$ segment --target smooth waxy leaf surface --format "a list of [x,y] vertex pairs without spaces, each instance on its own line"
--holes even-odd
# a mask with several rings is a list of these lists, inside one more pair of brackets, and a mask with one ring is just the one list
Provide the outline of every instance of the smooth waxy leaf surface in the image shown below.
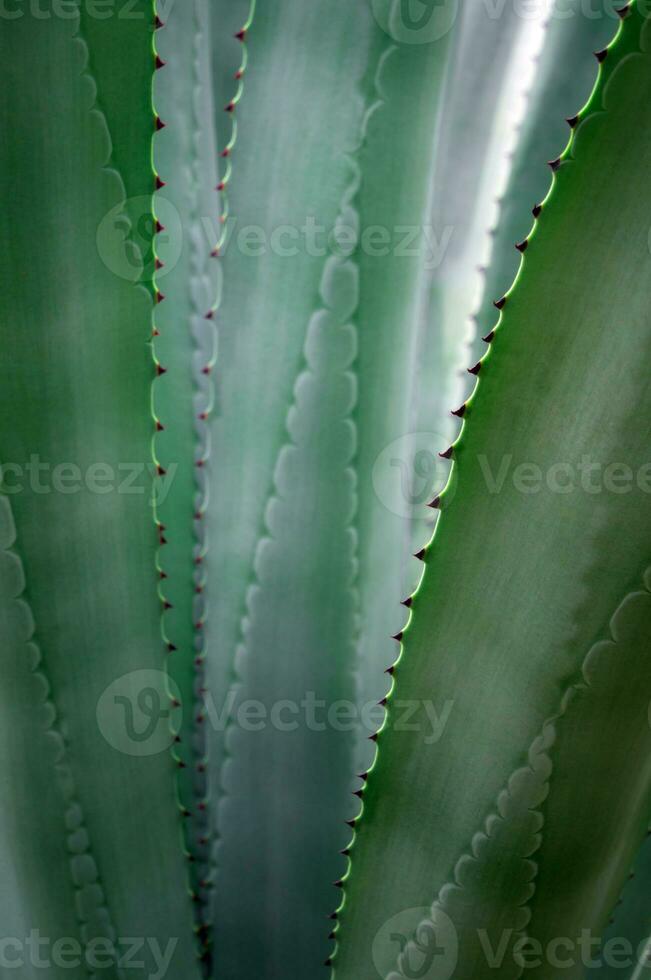
[[[12,178],[0,258],[2,321],[6,352],[2,380],[4,410],[0,422],[0,457],[20,475],[20,489],[10,495],[29,603],[37,628],[43,663],[66,740],[67,758],[116,937],[149,937],[170,953],[174,971],[191,978],[196,969],[192,914],[181,844],[181,818],[175,798],[167,684],[160,629],[160,601],[157,595],[156,534],[152,511],[151,304],[146,289],[132,283],[138,273],[137,256],[125,237],[124,208],[125,184],[111,165],[111,143],[77,19],[61,17],[22,17],[4,25],[1,60],[12,98],[3,100],[3,129],[15,137],[2,143],[0,170]],[[154,960],[151,943],[134,975],[147,976]],[[151,36],[151,22],[132,20],[132,30]],[[148,156],[138,164],[149,171]]]
[[[518,284],[510,295],[467,412],[434,542],[425,557],[426,575],[414,601],[402,657],[395,669],[395,708],[378,740],[379,754],[365,791],[346,887],[335,970],[338,977],[358,977],[371,971],[373,939],[386,922],[402,910],[430,905],[491,809],[508,775],[517,768],[544,721],[557,711],[559,692],[578,669],[592,644],[607,636],[608,618],[625,593],[635,588],[648,561],[645,470],[650,395],[643,365],[649,351],[648,285],[651,260],[645,211],[640,205],[648,145],[651,70],[638,14],[626,22],[602,69],[602,77],[529,242]],[[453,703],[442,735],[428,745],[428,704],[438,711]],[[398,700],[417,706],[412,731],[398,730]],[[628,492],[614,488],[622,465]]]

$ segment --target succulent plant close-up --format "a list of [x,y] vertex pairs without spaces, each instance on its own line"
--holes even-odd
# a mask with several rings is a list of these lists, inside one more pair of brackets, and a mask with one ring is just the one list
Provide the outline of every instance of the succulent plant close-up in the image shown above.
[[644,980],[651,975],[651,199],[651,8],[642,0],[386,0],[7,0],[0,4],[1,135],[0,327],[4,341],[0,398],[0,980],[493,980]]

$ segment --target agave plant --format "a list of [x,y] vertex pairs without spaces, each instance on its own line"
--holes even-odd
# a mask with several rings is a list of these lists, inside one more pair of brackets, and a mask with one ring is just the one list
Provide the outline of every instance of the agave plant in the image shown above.
[[638,980],[648,974],[651,789],[651,636],[649,306],[651,268],[646,171],[651,154],[651,30],[643,4],[590,9],[580,0],[527,10],[515,3],[402,0],[281,0],[40,1],[0,12],[3,118],[0,165],[6,202],[0,261],[5,352],[0,420],[0,655],[3,669],[0,762],[5,798],[0,829],[0,976],[251,980],[335,975],[339,980],[558,977]]

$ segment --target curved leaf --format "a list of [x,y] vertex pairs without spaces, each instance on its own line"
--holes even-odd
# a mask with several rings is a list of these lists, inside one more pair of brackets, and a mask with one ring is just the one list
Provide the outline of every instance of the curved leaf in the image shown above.
[[[6,351],[2,376],[3,411],[0,417],[0,451],[17,530],[19,546],[43,660],[64,729],[69,761],[106,900],[119,939],[131,936],[147,939],[137,976],[154,970],[153,942],[171,953],[174,970],[191,978],[196,969],[191,908],[180,841],[181,819],[174,797],[174,768],[168,749],[171,740],[155,566],[156,533],[152,515],[151,306],[146,290],[132,283],[138,272],[137,258],[125,235],[124,186],[110,164],[110,142],[103,116],[96,106],[96,87],[87,70],[87,45],[78,33],[79,19],[62,17],[24,17],[8,22],[1,34],[1,60],[13,98],[3,100],[3,130],[15,135],[0,148],[0,171],[12,179],[0,249],[0,305]],[[131,30],[150,34],[152,24],[134,19]],[[138,165],[150,169],[147,156]]]
[[[412,611],[376,762],[365,789],[345,895],[336,968],[338,977],[358,977],[368,972],[374,936],[392,916],[404,909],[427,906],[445,882],[525,748],[555,708],[559,689],[579,667],[585,651],[605,633],[604,615],[638,580],[648,558],[644,483],[650,394],[642,366],[649,351],[648,284],[651,268],[645,208],[640,206],[649,136],[651,73],[648,55],[638,54],[643,20],[635,12],[609,52],[597,86],[529,241],[518,283],[508,297],[494,341],[482,363],[479,383],[469,402],[449,484],[440,502],[443,510]],[[441,713],[446,704],[452,705],[443,730],[432,731],[431,712]],[[406,731],[403,706],[413,709]],[[614,330],[611,310],[621,310]],[[628,489],[621,493],[621,466]]]

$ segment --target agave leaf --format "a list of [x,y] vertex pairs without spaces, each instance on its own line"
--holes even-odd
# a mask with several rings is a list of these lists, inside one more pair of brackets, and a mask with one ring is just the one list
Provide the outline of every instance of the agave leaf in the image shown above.
[[[213,799],[221,794],[221,783],[233,797],[225,808],[217,886],[222,968],[228,976],[237,955],[247,969],[272,977],[281,966],[291,930],[304,936],[297,961],[320,956],[326,933],[303,898],[298,869],[307,849],[321,848],[308,888],[316,909],[327,911],[337,870],[336,851],[344,814],[337,808],[338,785],[351,779],[352,763],[340,756],[336,772],[331,753],[348,753],[349,738],[338,731],[337,748],[303,729],[272,763],[276,733],[264,728],[259,760],[251,751],[251,735],[234,730],[230,745],[236,759],[223,774],[224,728],[236,724],[233,686],[236,650],[246,649],[244,687],[268,703],[272,696],[300,701],[312,690],[349,699],[352,662],[345,666],[351,635],[351,575],[341,569],[352,561],[343,527],[352,520],[348,477],[349,429],[338,423],[338,406],[310,402],[287,414],[304,387],[306,338],[313,314],[325,302],[320,297],[329,251],[326,237],[335,226],[353,179],[346,154],[359,140],[363,104],[353,89],[363,70],[368,10],[338,1],[327,8],[292,1],[279,7],[259,6],[246,35],[245,76],[234,108],[232,82],[217,97],[217,107],[228,106],[237,124],[237,141],[229,141],[233,176],[228,184],[229,234],[220,252],[225,286],[219,317],[219,380],[212,434],[214,455],[220,462],[210,476],[210,497],[219,504],[209,512],[207,674],[214,709],[210,726]],[[329,375],[325,351],[314,369],[328,377],[308,384],[308,391],[326,389],[348,414],[347,374]],[[284,763],[295,741],[296,763],[315,793],[314,804],[293,812],[296,792]],[[294,426],[311,431],[324,459],[305,447],[297,455],[297,485],[289,487],[286,471],[293,454],[285,447],[300,438]],[[265,944],[267,961],[242,932],[244,920],[236,914],[246,900]],[[300,820],[305,843],[297,838],[284,870],[278,858],[290,842],[283,820]],[[241,863],[250,864],[250,834],[264,834],[255,844],[257,869],[242,883]],[[320,585],[301,612],[304,590],[298,568]],[[303,926],[283,912],[283,926],[275,888],[285,887],[284,903],[294,909]],[[261,893],[257,879],[272,859],[279,869]],[[332,487],[333,499],[343,495],[341,514],[321,497],[322,487]],[[343,545],[339,557],[323,555],[330,534]],[[216,28],[229,21],[226,4],[215,6]],[[249,795],[264,771],[264,787]],[[305,636],[311,616],[315,642]],[[265,922],[263,902],[274,911]],[[276,937],[268,931],[271,920],[278,926]],[[313,829],[317,811],[323,827]],[[334,794],[325,808],[328,786]]]
[[[237,124],[237,140],[231,153],[233,176],[229,184],[227,238],[221,250],[225,287],[219,320],[220,377],[212,433],[214,454],[221,461],[210,480],[210,498],[220,503],[209,514],[208,538],[216,544],[208,558],[207,601],[212,613],[208,624],[210,691],[224,692],[231,674],[257,540],[262,532],[265,503],[271,493],[275,460],[286,437],[285,422],[296,378],[301,369],[306,327],[315,304],[327,251],[325,236],[333,227],[350,175],[344,153],[355,146],[361,123],[361,103],[350,91],[365,59],[359,25],[364,10],[339,2],[327,10],[294,2],[258,9],[246,37],[247,62],[242,96],[232,112]],[[216,65],[220,65],[221,24],[229,23],[228,4],[215,4]],[[233,87],[230,79],[226,91],[217,88],[217,110],[232,103]],[[213,758],[217,768],[223,733],[217,732]],[[271,238],[278,229],[289,229],[295,240]],[[311,248],[307,225],[320,229]],[[226,59],[233,62],[229,36]],[[222,693],[216,706],[220,711],[226,699]],[[335,86],[322,84],[325,73]],[[323,119],[323,125],[313,126],[313,118]]]
[[[419,425],[434,427],[438,439],[431,439],[434,453],[448,448],[456,429],[449,410],[463,402],[467,386],[468,347],[473,335],[472,317],[481,280],[481,267],[490,249],[490,229],[497,209],[496,194],[509,170],[513,142],[546,28],[543,10],[525,19],[514,5],[493,8],[490,4],[464,5],[458,13],[437,138],[437,150],[432,184],[431,225],[439,246],[428,259],[426,305],[422,315],[420,345],[416,368],[418,385],[414,403]],[[427,540],[417,522],[418,548]],[[416,514],[422,519],[426,509],[424,500]]]
[[167,604],[163,624],[165,638],[172,648],[168,671],[178,687],[184,710],[175,752],[186,768],[180,771],[178,782],[180,801],[189,814],[185,822],[187,849],[194,859],[192,866],[193,891],[200,898],[199,919],[204,925],[205,885],[210,854],[203,716],[198,689],[203,687],[203,559],[206,547],[203,533],[209,448],[206,416],[213,406],[212,373],[215,357],[215,329],[212,317],[218,302],[219,267],[210,254],[213,243],[211,236],[219,210],[211,67],[209,7],[205,0],[193,0],[189,4],[170,7],[164,27],[156,32],[156,49],[163,66],[156,74],[154,90],[155,109],[165,124],[154,141],[154,165],[165,186],[158,190],[154,202],[157,218],[164,227],[156,239],[159,267],[155,284],[164,298],[156,307],[154,352],[166,371],[154,385],[154,410],[161,427],[154,442],[157,459],[164,471],[156,514],[163,527],[158,562],[165,576],[160,589]]
[[[611,620],[609,638],[593,645],[582,665],[581,680],[566,690],[556,715],[547,722],[529,750],[529,765],[512,775],[483,831],[474,836],[471,855],[466,854],[456,863],[453,882],[445,885],[418,931],[439,937],[439,961],[430,976],[449,976],[453,966],[455,977],[519,977],[525,969],[537,978],[554,976],[558,968],[571,977],[582,976],[591,952],[599,943],[604,921],[645,827],[651,792],[649,766],[632,767],[626,763],[630,757],[644,759],[648,754],[651,730],[647,720],[651,683],[647,652],[651,635],[651,569],[646,576],[647,588],[628,593]],[[419,949],[412,939],[391,977],[412,976],[403,969]]]
[[[647,282],[651,264],[641,194],[643,161],[648,153],[651,70],[647,54],[638,54],[643,18],[635,12],[610,51],[578,132],[557,172],[552,193],[529,240],[517,285],[510,294],[466,415],[432,548],[425,556],[426,574],[413,602],[404,653],[395,668],[395,684],[375,766],[365,789],[342,911],[337,976],[353,978],[368,973],[374,936],[397,912],[430,905],[487,815],[508,775],[522,764],[522,754],[557,706],[558,691],[579,668],[586,650],[607,633],[606,611],[636,585],[648,559],[648,526],[645,516],[645,449],[648,433],[649,391],[641,366],[649,350]],[[446,701],[451,707],[444,730],[433,731],[427,709],[441,710]],[[613,463],[631,467],[626,495],[612,490],[618,470]],[[408,732],[399,722],[405,704],[414,710]],[[611,326],[611,311],[620,306],[616,331]],[[623,188],[620,173],[630,177]]]
[[[335,227],[345,235],[358,221],[351,203],[359,176],[345,153],[359,142],[363,102],[348,88],[363,69],[365,9],[341,4],[329,10],[290,3],[277,10],[259,6],[246,35],[246,74],[233,112],[237,125],[228,190],[230,236],[221,250],[226,288],[219,318],[220,380],[213,441],[220,463],[211,482],[211,495],[221,503],[211,515],[208,590],[212,605],[209,623],[210,691],[219,694],[235,667],[234,702],[222,697],[216,702],[214,770],[222,782],[216,884],[216,973],[227,976],[281,976],[289,967],[309,976],[329,952],[325,918],[333,903],[333,880],[344,868],[336,853],[344,841],[352,784],[351,721],[340,728],[310,723],[309,712],[337,702],[354,704],[354,480],[350,465],[356,442],[351,419],[356,387],[350,368],[356,352],[355,333],[349,323],[358,299],[355,267],[325,238]],[[251,254],[238,232],[255,225],[265,237],[265,245]],[[245,713],[251,701],[261,704],[267,722],[247,730]],[[230,758],[220,773],[221,727],[224,705],[229,713],[227,747]],[[274,709],[287,703],[296,720],[288,732],[275,722]],[[322,74],[330,76],[336,63],[338,94],[322,85]],[[305,117],[304,106],[331,125],[316,127]],[[283,228],[293,235],[295,249],[275,237]],[[231,82],[219,102],[231,106]],[[222,585],[213,584],[212,563]],[[251,928],[261,943],[249,943]]]
[[[152,185],[151,170],[143,165],[143,161],[150,158],[152,107],[152,0],[128,0],[109,12],[89,3],[79,3],[80,28],[89,48],[88,68],[97,85],[97,105],[104,116],[111,140],[112,150],[111,162],[122,178],[126,194],[125,209],[130,221],[129,235],[137,243],[145,269],[144,281],[150,283],[153,276],[152,221],[149,203]],[[170,0],[160,0],[163,8],[170,6]],[[124,71],[124,65],[129,65],[129,72]]]
[[[522,971],[518,958],[518,946],[526,936],[524,929],[530,917],[526,904],[533,892],[536,869],[534,858],[540,845],[543,824],[542,805],[548,794],[552,768],[549,751],[555,740],[554,724],[549,720],[528,751],[527,764],[512,774],[481,830],[474,835],[469,849],[456,863],[452,881],[443,886],[426,918],[418,924],[413,937],[392,933],[387,937],[394,945],[397,938],[407,941],[396,959],[397,971],[390,973],[391,980],[414,976],[414,966],[433,980],[453,975],[459,979],[495,976],[503,980],[519,977]],[[374,943],[374,958],[380,963],[392,954],[381,941]]]
[[[651,642],[651,568],[646,573],[646,588],[629,593],[611,620],[609,638],[596,643],[583,663],[581,680],[567,692],[558,726],[559,736],[552,756],[553,770],[552,790],[544,807],[544,830],[537,858],[538,870],[528,933],[547,950],[560,935],[576,942],[585,931],[599,939],[645,833],[651,804],[651,728],[648,709],[651,702],[651,663],[648,653]],[[528,971],[535,979],[553,976],[553,963],[544,962]],[[563,970],[568,977],[581,977],[584,971],[582,959],[574,954],[574,961]]]
[[[2,495],[0,503],[0,627],[3,683],[0,688],[1,705],[0,718],[0,769],[6,805],[2,808],[0,863],[3,885],[0,895],[0,938],[24,943],[34,928],[44,937],[68,937],[83,945],[82,923],[75,913],[76,891],[71,866],[72,854],[66,845],[66,805],[55,773],[63,755],[63,746],[47,683],[39,667],[40,653],[34,641],[34,625],[30,610],[22,597],[25,586],[23,568],[14,551],[15,531],[8,498]],[[43,973],[25,962],[22,975],[31,978]],[[80,968],[69,973],[73,980],[79,980],[87,974]],[[34,787],[39,791],[38,806],[34,799]],[[11,947],[2,946],[11,961]]]
[[[180,841],[181,818],[174,796],[174,766],[168,750],[171,739],[156,571],[156,535],[152,512],[151,437],[151,304],[145,288],[131,283],[135,267],[125,261],[124,186],[110,164],[110,142],[105,121],[95,102],[96,87],[87,69],[87,45],[78,32],[79,18],[64,18],[53,15],[44,19],[27,16],[9,22],[2,34],[2,62],[13,96],[3,101],[3,129],[15,137],[2,143],[0,170],[11,181],[0,258],[2,319],[7,357],[2,377],[3,411],[0,420],[0,450],[17,531],[18,546],[46,673],[65,737],[70,775],[74,780],[106,902],[118,937],[148,937],[171,951],[175,972],[191,978],[196,970],[191,908]],[[151,943],[143,952],[142,976],[154,969]],[[150,31],[148,22],[134,20],[133,30]]]
[[[359,203],[362,231],[360,246],[359,361],[360,397],[357,415],[360,436],[357,466],[359,481],[360,640],[358,657],[359,701],[364,710],[366,728],[375,731],[381,719],[371,717],[368,707],[377,703],[387,690],[383,669],[395,659],[395,636],[404,625],[405,611],[399,603],[413,588],[413,569],[410,565],[410,489],[404,487],[404,456],[409,454],[411,429],[409,379],[413,368],[423,283],[425,236],[422,220],[428,205],[434,153],[434,136],[450,38],[449,28],[435,42],[410,44],[396,39],[401,37],[400,3],[392,2],[372,5],[377,18],[369,69],[365,83],[367,111],[359,157],[362,175]],[[367,769],[369,745],[360,746],[359,767]],[[402,249],[406,233],[411,236],[411,249]]]
[[[361,158],[363,176],[359,207],[369,244],[360,251],[360,457],[360,590],[361,594],[360,697],[363,706],[378,700],[387,690],[382,671],[396,656],[394,636],[404,626],[405,614],[397,603],[415,589],[422,566],[410,556],[426,542],[433,515],[427,505],[446,464],[433,462],[452,440],[453,423],[448,411],[459,397],[461,369],[467,357],[469,298],[489,225],[491,177],[502,162],[507,132],[512,124],[527,47],[521,35],[523,22],[513,9],[496,19],[484,5],[461,8],[430,43],[405,43],[414,39],[398,29],[403,8],[398,2],[384,3],[387,32],[376,37],[377,66]],[[369,236],[372,228],[387,230],[391,245],[382,254]]]
[[[350,527],[355,507],[355,478],[350,464],[356,444],[351,414],[355,399],[355,380],[350,368],[356,353],[356,334],[349,320],[357,301],[357,272],[353,263],[335,256],[326,263],[320,293],[323,307],[312,314],[307,331],[304,366],[294,386],[294,401],[287,418],[288,437],[279,454],[274,477],[274,492],[264,514],[267,532],[255,551],[255,580],[248,592],[248,621],[238,654],[238,671],[241,681],[236,707],[239,721],[229,729],[228,748],[231,756],[224,773],[225,794],[220,812],[216,918],[216,976],[283,977],[289,970],[312,976],[328,952],[326,919],[334,898],[333,879],[343,871],[343,860],[335,857],[347,837],[344,819],[351,812],[352,730],[349,713],[354,706],[354,533]],[[258,719],[249,725],[252,705]],[[252,929],[260,942],[249,942]]]
[[[498,318],[492,302],[503,296],[510,286],[517,272],[519,256],[512,246],[525,238],[531,224],[530,209],[547,196],[551,178],[547,161],[554,160],[567,140],[567,119],[571,119],[586,101],[594,84],[597,68],[593,53],[601,50],[612,36],[617,16],[612,4],[605,2],[603,10],[588,10],[577,0],[556,3],[552,10],[524,117],[520,126],[507,186],[501,200],[481,302],[477,313],[473,363],[484,353],[481,338],[491,330]],[[559,70],[559,66],[572,65],[572,70]]]
[[[651,973],[651,961],[648,954],[651,947],[651,912],[649,902],[649,881],[651,874],[651,834],[648,830],[604,934],[599,953],[593,956],[585,975],[600,980],[611,980],[615,977],[624,977],[628,980],[645,980]],[[625,958],[629,963],[622,963]]]

